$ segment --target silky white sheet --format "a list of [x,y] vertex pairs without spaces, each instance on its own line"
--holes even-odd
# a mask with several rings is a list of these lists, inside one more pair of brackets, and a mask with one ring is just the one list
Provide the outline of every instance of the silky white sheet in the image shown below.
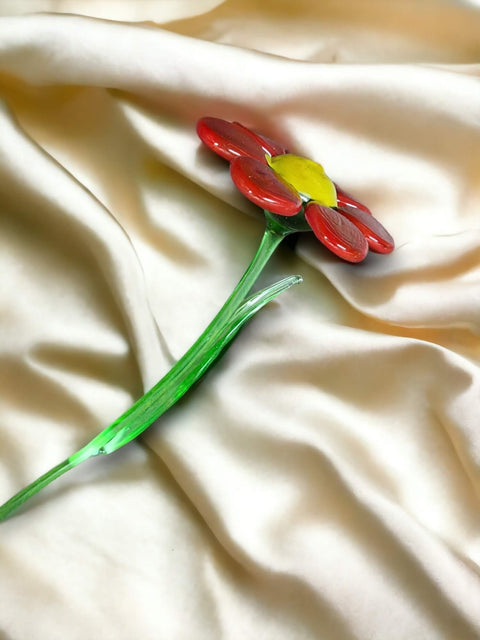
[[479,2],[266,0],[98,1],[3,1],[0,7],[0,501],[84,444],[150,387],[193,342],[229,294],[256,250],[263,230],[261,215],[233,188],[226,164],[201,147],[195,133],[195,120],[208,114],[242,122],[323,163],[329,176],[366,203],[396,239],[397,249],[389,256],[370,255],[362,265],[342,264],[309,235],[279,249],[259,284],[298,272],[305,280],[258,314],[203,382],[138,442],[110,457],[94,460],[66,475],[0,527],[0,639],[5,640],[220,640],[435,640],[480,638],[480,393],[480,11]]

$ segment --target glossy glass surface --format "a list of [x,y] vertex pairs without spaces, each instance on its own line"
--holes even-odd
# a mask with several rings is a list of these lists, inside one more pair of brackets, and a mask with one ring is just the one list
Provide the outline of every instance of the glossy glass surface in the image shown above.
[[237,123],[231,123],[222,119],[210,117],[206,117],[199,120],[197,124],[197,133],[201,140],[213,151],[225,159],[230,161],[239,156],[246,156],[255,158],[261,161],[265,162],[265,154],[267,151],[263,142],[247,128]]
[[266,159],[269,166],[301,194],[309,199],[317,201],[323,205],[328,206],[337,206],[336,190],[333,183],[325,173],[321,165],[309,159],[291,154],[286,154]]
[[286,154],[288,152],[284,146],[268,137],[255,131],[250,130],[258,139],[271,156]]
[[366,256],[368,252],[368,244],[366,239],[359,229],[340,213],[331,208],[312,202],[305,207],[305,217],[317,238],[331,251],[338,256],[347,261],[355,263],[363,260]]
[[233,160],[230,167],[232,180],[237,188],[250,200],[262,208],[274,213],[284,216],[291,216],[297,214],[302,207],[302,200],[296,191],[276,174],[269,166],[258,160],[244,156]]
[[350,207],[344,207],[338,210],[345,217],[357,227],[366,238],[370,249],[375,252],[384,254],[392,252],[394,248],[394,241],[392,237],[379,221],[372,215],[363,210]]
[[337,206],[343,208],[357,208],[362,210],[371,215],[370,209],[365,205],[356,199],[350,194],[339,187],[338,184],[334,183],[336,188],[337,196]]

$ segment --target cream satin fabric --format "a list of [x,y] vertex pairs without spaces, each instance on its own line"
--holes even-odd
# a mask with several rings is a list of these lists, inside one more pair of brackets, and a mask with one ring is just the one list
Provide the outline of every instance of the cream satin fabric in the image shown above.
[[309,235],[281,248],[264,274],[262,285],[288,274],[302,273],[305,282],[280,297],[250,323],[205,381],[136,443],[109,458],[90,462],[65,476],[0,528],[0,639],[5,640],[354,640],[480,639],[480,341],[480,7],[478,2],[247,1],[53,2],[38,0],[0,4],[0,333],[0,497],[2,501],[80,446],[122,412],[181,356],[225,300],[255,251],[264,228],[257,209],[234,190],[226,164],[199,146],[194,123],[203,114],[238,120],[323,163],[331,177],[368,204],[397,240],[392,256],[370,255],[363,265],[351,266],[332,257]]

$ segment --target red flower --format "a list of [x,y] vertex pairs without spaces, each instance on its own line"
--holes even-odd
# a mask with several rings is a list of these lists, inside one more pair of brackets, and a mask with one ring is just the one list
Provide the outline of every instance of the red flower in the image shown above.
[[369,209],[331,181],[325,173],[322,166],[311,160],[288,153],[283,146],[235,122],[231,123],[218,118],[204,117],[197,122],[197,132],[202,141],[213,151],[230,162],[230,169],[233,182],[248,199],[269,212],[281,216],[302,216],[319,240],[336,255],[350,262],[359,262],[365,258],[369,250],[380,253],[390,253],[395,248],[393,239],[383,226],[373,217]]

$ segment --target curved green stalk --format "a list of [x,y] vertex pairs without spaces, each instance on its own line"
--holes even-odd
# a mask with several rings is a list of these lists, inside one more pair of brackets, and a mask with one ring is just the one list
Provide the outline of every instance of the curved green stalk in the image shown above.
[[302,281],[301,276],[290,276],[254,294],[241,305],[227,323],[223,325],[221,330],[212,342],[208,342],[205,347],[193,355],[191,359],[179,370],[178,374],[171,377],[166,376],[159,384],[161,389],[160,393],[156,393],[154,402],[145,402],[146,395],[142,398],[109,427],[99,434],[83,449],[79,453],[87,449],[93,451],[92,455],[107,454],[112,453],[140,435],[148,426],[181,398],[206,372],[232,340],[245,323],[266,304],[288,288]]
[[281,241],[289,232],[278,228],[272,221],[267,218],[267,226],[260,247],[242,278],[224,305],[196,342],[160,381],[107,428],[102,431],[86,445],[64,461],[41,476],[14,496],[0,507],[0,521],[6,519],[23,503],[61,475],[87,459],[98,455],[112,453],[134,439],[184,395],[201,377],[219,356],[245,323],[261,308],[280,293],[301,280],[298,275],[287,278],[245,299],[267,262]]

